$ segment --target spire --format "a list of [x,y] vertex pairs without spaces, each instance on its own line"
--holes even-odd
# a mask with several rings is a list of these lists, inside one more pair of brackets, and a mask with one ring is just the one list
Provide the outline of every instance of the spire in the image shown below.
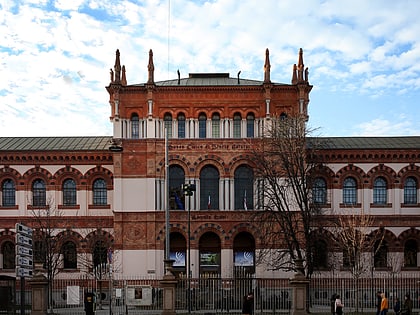
[[303,50],[301,47],[299,50],[298,64],[297,65],[298,75],[297,75],[299,83],[300,82],[302,82],[304,78],[303,74],[304,72],[303,54]]
[[116,58],[114,68],[115,73],[114,82],[116,83],[120,83],[120,79],[121,79],[120,75],[121,71],[120,58],[120,53],[118,49],[116,51]]
[[308,83],[308,79],[309,73],[308,68],[305,69],[303,59],[303,50],[301,47],[299,50],[298,61],[297,66],[295,63],[293,67],[292,80],[292,84],[296,84],[305,82]]
[[148,79],[147,83],[150,84],[154,84],[154,71],[153,56],[153,52],[151,48],[149,51],[149,55],[148,72]]
[[126,72],[125,65],[123,65],[122,68],[122,74],[121,81],[122,85],[126,86],[127,84],[126,76]]
[[270,69],[271,67],[269,57],[269,50],[267,47],[266,51],[266,55],[264,67],[264,83],[270,83]]

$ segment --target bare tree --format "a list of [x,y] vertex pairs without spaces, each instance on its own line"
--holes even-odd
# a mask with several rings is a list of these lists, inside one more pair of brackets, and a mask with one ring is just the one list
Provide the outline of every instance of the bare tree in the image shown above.
[[46,201],[44,206],[32,206],[32,210],[34,234],[34,263],[42,263],[47,275],[48,285],[48,309],[49,313],[53,313],[53,285],[55,276],[60,272],[61,260],[60,253],[62,245],[56,235],[60,226],[63,226],[63,215],[62,211],[56,208],[53,199],[49,197]]
[[273,119],[270,127],[265,131],[265,135],[261,140],[255,142],[253,155],[256,173],[258,190],[257,207],[260,211],[256,213],[257,218],[261,225],[261,238],[265,249],[259,253],[258,262],[264,262],[273,269],[282,270],[300,270],[306,277],[311,275],[313,268],[310,238],[315,216],[320,213],[320,207],[314,200],[313,188],[315,172],[311,171],[320,164],[316,161],[316,152],[320,145],[315,137],[308,137],[315,131],[307,129],[305,116],[300,115],[292,116]]
[[[353,279],[356,304],[356,312],[359,312],[359,283],[361,278],[372,272],[374,265],[373,257],[379,249],[383,238],[383,234],[381,230],[372,234],[374,227],[374,218],[362,209],[360,210],[353,208],[345,213],[340,213],[336,218],[336,225],[334,233],[331,234],[335,236],[335,241],[339,248],[343,248],[343,266],[348,269]],[[365,262],[370,261],[370,263]]]

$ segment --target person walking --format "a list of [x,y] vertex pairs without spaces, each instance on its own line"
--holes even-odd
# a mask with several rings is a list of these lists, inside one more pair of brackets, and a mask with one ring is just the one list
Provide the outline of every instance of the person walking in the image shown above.
[[330,302],[331,309],[331,313],[332,315],[336,315],[335,310],[335,305],[336,295],[337,297],[336,293],[334,293],[331,298],[331,304]]
[[335,314],[338,315],[342,315],[343,313],[343,309],[344,305],[341,300],[340,297],[341,296],[337,294],[336,296],[335,303]]
[[376,315],[380,315],[381,311],[382,292],[381,291],[377,291],[376,298]]
[[399,298],[397,297],[394,304],[393,308],[395,315],[398,315],[401,309],[401,306]]
[[249,294],[244,296],[243,301],[242,310],[242,314],[247,315],[252,315],[253,311],[253,294],[251,291]]
[[381,302],[380,315],[387,315],[388,309],[389,308],[388,299],[386,297],[385,293],[382,293],[381,296]]
[[413,302],[412,301],[410,298],[410,296],[407,292],[404,297],[404,302],[401,309],[400,315],[412,315]]

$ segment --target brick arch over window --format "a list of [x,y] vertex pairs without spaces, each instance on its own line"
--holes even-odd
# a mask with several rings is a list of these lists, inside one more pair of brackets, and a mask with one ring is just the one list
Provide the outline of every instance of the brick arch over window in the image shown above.
[[380,240],[383,235],[383,240],[386,241],[387,246],[389,251],[391,252],[395,251],[401,246],[398,239],[394,233],[386,229],[380,228],[371,232],[367,237],[368,240]]
[[326,181],[327,185],[327,189],[332,189],[334,185],[335,180],[336,181],[334,172],[328,167],[327,166],[319,165],[320,166],[316,166],[310,170],[309,175],[315,179],[316,178],[320,177],[324,179]]
[[22,175],[16,170],[7,166],[6,167],[0,168],[0,182],[3,182],[4,179],[8,178],[12,179],[15,183],[16,187],[19,185],[19,181],[22,179]]
[[[188,160],[188,159],[185,155],[179,156],[181,155],[169,155],[168,157],[170,161],[170,166],[177,165],[183,168],[185,173],[185,177],[189,177],[189,172],[195,168],[191,168],[191,166],[192,162]],[[157,175],[162,177],[162,179],[165,175],[165,160],[161,159],[158,164],[158,166],[156,170]]]
[[202,169],[207,166],[212,166],[216,168],[218,170],[220,177],[226,177],[225,170],[225,164],[224,160],[220,157],[212,154],[208,154],[210,155],[200,156],[193,164],[195,167],[195,174],[193,174],[194,177],[199,178]]
[[47,170],[43,168],[37,167],[28,170],[23,176],[24,184],[29,187],[31,187],[33,181],[38,178],[43,179],[46,185],[46,189],[48,190],[51,185],[55,185],[55,182],[51,173]]
[[237,168],[238,167],[244,165],[249,167],[254,170],[256,167],[255,163],[251,160],[251,156],[247,154],[240,154],[240,155],[233,157],[231,161],[228,163],[227,168],[228,166],[227,171],[230,175],[232,178],[234,175],[234,173]]
[[344,186],[343,185],[344,180],[348,177],[353,177],[356,181],[357,189],[362,189],[365,183],[365,181],[366,175],[362,169],[352,164],[350,164],[340,169],[336,174],[336,179],[334,182],[334,187],[332,187],[336,189],[340,189]]
[[309,239],[312,241],[318,240],[322,240],[326,242],[330,250],[331,251],[336,250],[340,251],[341,249],[334,240],[334,237],[331,232],[324,229],[316,229],[310,233]]
[[2,243],[6,241],[10,241],[14,243],[15,243],[16,235],[16,233],[8,229],[5,230],[0,232],[0,247]]
[[255,226],[249,223],[243,222],[232,227],[227,233],[226,242],[226,246],[233,246],[233,242],[235,238],[238,234],[242,232],[246,232],[253,236],[255,243],[256,248],[261,248],[262,246],[261,240],[257,237],[255,236],[258,235],[258,227]]
[[76,248],[80,248],[84,242],[84,240],[82,236],[78,233],[72,230],[66,229],[68,230],[63,231],[58,234],[57,233],[57,238],[61,245],[68,241],[72,241],[76,244]]
[[375,179],[379,177],[382,177],[386,179],[387,183],[387,187],[388,189],[392,188],[395,183],[397,179],[397,175],[395,171],[391,168],[382,164],[380,164],[368,171],[366,176],[367,182],[369,186],[368,188],[373,189]]
[[[398,246],[397,251],[403,251],[404,249],[404,245],[407,240],[414,239],[416,240],[419,246],[420,246],[420,230],[417,229],[413,227],[411,228],[406,230],[401,233],[397,238],[399,247]],[[418,250],[420,250],[419,247]]]
[[54,174],[55,182],[56,180],[56,185],[61,186],[62,186],[64,180],[69,178],[73,179],[76,183],[76,185],[81,185],[84,179],[84,177],[82,173],[78,170],[72,167],[68,166],[65,167],[60,169]]
[[88,234],[85,239],[86,239],[86,243],[88,248],[92,249],[97,241],[101,240],[108,246],[112,246],[114,242],[114,238],[109,232],[99,229]]
[[405,167],[398,172],[397,177],[399,178],[398,187],[396,188],[404,189],[405,180],[409,177],[412,177],[416,179],[418,185],[420,182],[420,166],[418,166],[413,163]]
[[[188,237],[187,234],[188,233],[187,226],[186,226],[182,224],[178,223],[176,224],[170,224],[170,233],[178,232],[187,238]],[[162,227],[157,234],[156,241],[158,241],[160,246],[158,247],[162,250],[165,246],[166,231],[165,227]]]
[[221,249],[226,248],[226,240],[228,240],[228,236],[226,232],[220,225],[212,223],[207,223],[200,225],[196,230],[191,233],[192,238],[195,242],[199,241],[201,236],[205,234],[207,232],[212,232],[214,233],[220,238],[221,242]]
[[96,168],[90,169],[87,173],[86,171],[85,177],[87,181],[87,185],[92,188],[93,183],[96,179],[101,178],[105,180],[108,189],[113,189],[113,175],[111,171],[107,169],[100,166],[94,167]]

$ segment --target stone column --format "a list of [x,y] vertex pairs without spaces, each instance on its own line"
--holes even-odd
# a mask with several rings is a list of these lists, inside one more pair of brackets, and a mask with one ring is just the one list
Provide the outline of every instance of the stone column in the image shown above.
[[29,280],[31,286],[32,296],[32,302],[31,315],[43,315],[47,314],[48,302],[48,281],[46,277],[40,272],[36,270],[33,278]]
[[172,272],[172,268],[173,260],[165,260],[165,274],[162,280],[160,281],[161,287],[163,290],[163,306],[162,315],[176,315],[175,308],[175,291],[177,283],[177,279]]
[[292,296],[293,298],[291,308],[291,315],[304,315],[308,314],[306,309],[307,303],[307,290],[309,281],[302,272],[303,268],[303,261],[296,261],[295,264],[297,272],[295,273],[293,277],[289,279],[290,286],[292,287]]

